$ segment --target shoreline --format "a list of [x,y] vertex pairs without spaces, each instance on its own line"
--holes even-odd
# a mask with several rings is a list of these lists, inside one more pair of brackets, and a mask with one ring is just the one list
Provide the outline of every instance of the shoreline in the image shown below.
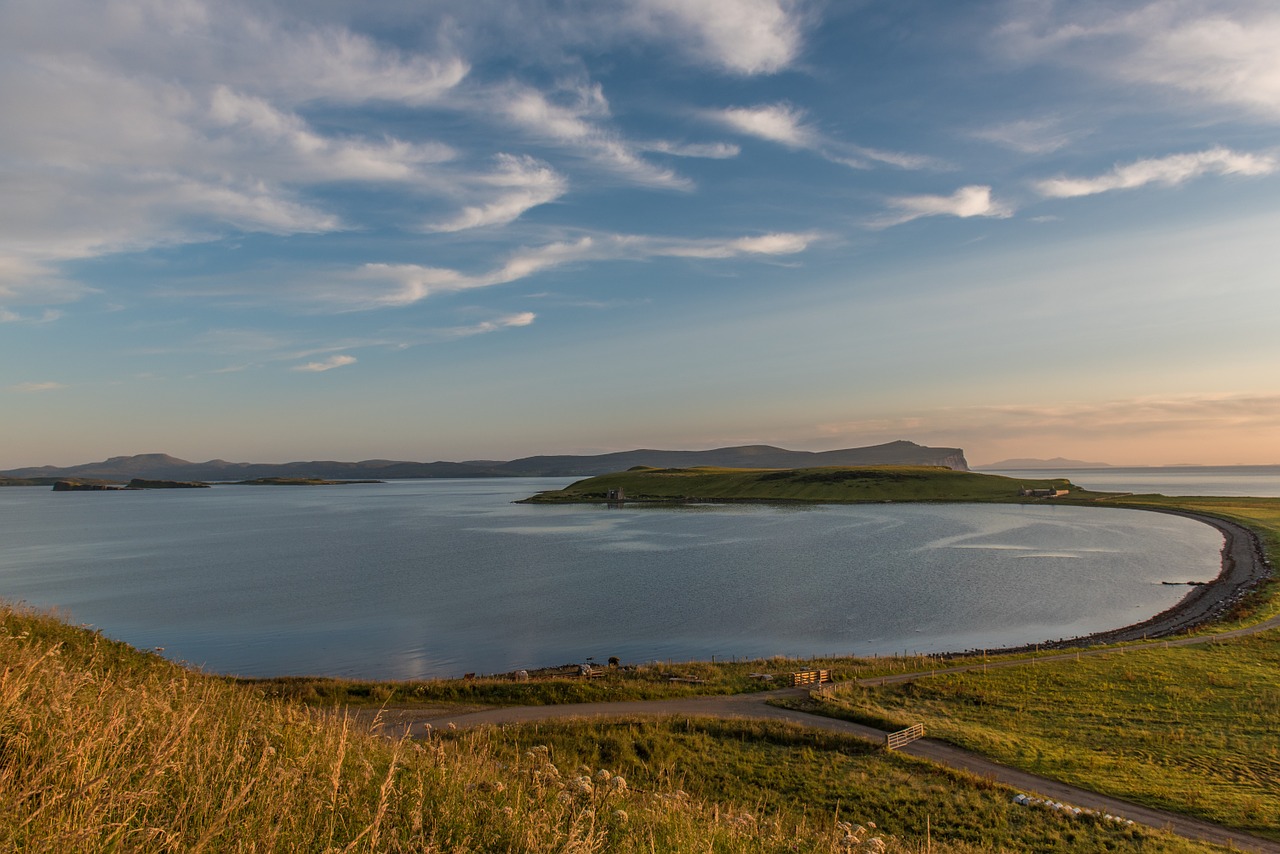
[[[1211,581],[1195,587],[1175,605],[1145,620],[1130,625],[1078,637],[1010,647],[990,648],[987,653],[1017,653],[1037,650],[1074,648],[1162,638],[1190,631],[1216,621],[1273,575],[1261,543],[1254,532],[1241,524],[1198,512],[1168,508],[1135,506],[1130,509],[1180,516],[1204,523],[1218,530],[1225,537],[1221,553],[1222,568],[1218,576]],[[971,655],[976,653],[969,651],[957,655]]]

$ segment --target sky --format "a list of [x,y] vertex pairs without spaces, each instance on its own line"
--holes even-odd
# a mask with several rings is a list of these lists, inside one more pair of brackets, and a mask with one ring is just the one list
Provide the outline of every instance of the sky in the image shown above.
[[260,462],[318,459],[474,460],[653,447],[691,449],[762,443],[811,451],[901,440],[964,449],[971,464],[1058,456],[1117,464],[1280,464],[1280,8],[1271,0],[614,0],[0,0],[0,468],[74,464],[140,452]]

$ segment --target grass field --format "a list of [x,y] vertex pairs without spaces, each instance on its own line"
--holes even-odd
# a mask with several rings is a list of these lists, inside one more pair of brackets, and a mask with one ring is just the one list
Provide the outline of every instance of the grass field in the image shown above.
[[931,737],[942,738],[1004,763],[1080,786],[1280,839],[1280,739],[1280,680],[1280,633],[1270,633],[1222,644],[1211,643],[1167,650],[1121,651],[1071,662],[935,676],[904,685],[870,689],[841,685],[824,704],[826,712],[895,728],[921,722]]

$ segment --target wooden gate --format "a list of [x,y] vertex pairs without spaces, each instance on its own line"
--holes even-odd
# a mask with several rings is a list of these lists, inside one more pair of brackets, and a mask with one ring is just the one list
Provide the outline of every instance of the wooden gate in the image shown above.
[[791,686],[795,687],[814,684],[820,684],[832,681],[829,670],[809,670],[807,671],[792,672],[791,677]]
[[899,749],[907,744],[924,736],[924,728],[922,724],[917,724],[896,732],[886,734],[886,745],[887,749],[892,750]]

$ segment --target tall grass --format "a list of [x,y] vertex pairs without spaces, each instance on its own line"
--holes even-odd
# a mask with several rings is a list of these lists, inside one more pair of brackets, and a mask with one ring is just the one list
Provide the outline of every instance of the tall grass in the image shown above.
[[547,748],[511,752],[497,730],[440,735],[423,742],[389,741],[339,711],[321,712],[290,703],[265,700],[250,689],[188,670],[32,611],[0,605],[0,851],[90,851],[520,851],[526,852],[665,851],[916,851],[915,845],[875,837],[828,814],[757,821],[751,807],[730,807],[683,795],[669,786],[630,787],[620,775],[579,774],[553,762]]
[[[1204,846],[1133,828],[1120,828],[1009,806],[1008,791],[843,740],[786,727],[723,723],[579,724],[440,733],[421,742],[388,740],[350,715],[267,698],[241,685],[189,670],[41,614],[0,604],[0,851],[293,852],[726,852],[886,852],[957,854],[1003,850],[1197,852]],[[920,816],[936,818],[931,839],[920,826]],[[884,822],[893,835],[857,823],[870,819]]]

